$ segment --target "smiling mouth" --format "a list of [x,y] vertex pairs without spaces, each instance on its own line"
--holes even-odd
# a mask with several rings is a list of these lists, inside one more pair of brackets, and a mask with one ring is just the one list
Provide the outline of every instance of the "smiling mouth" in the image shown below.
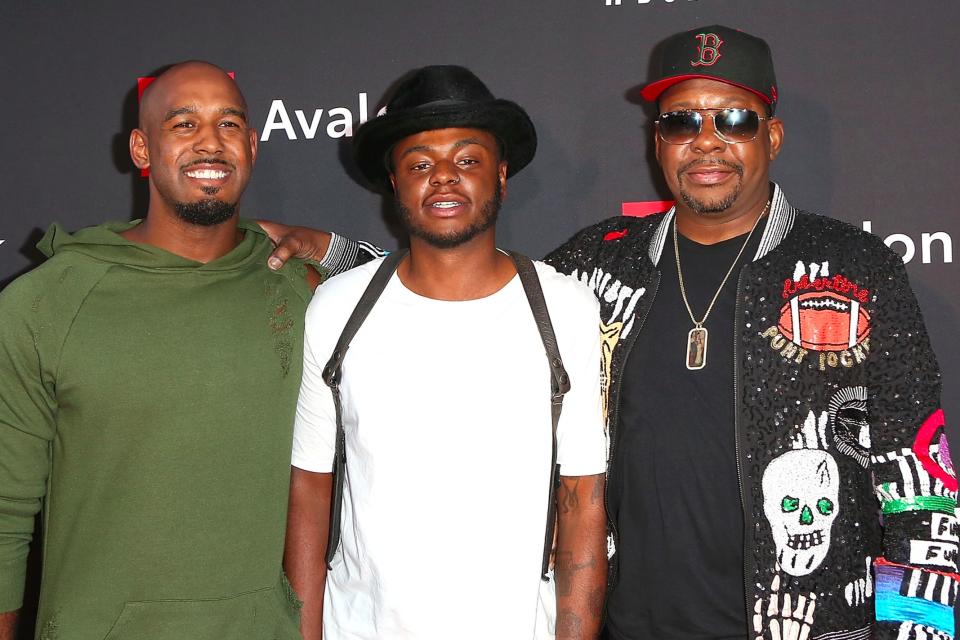
[[223,179],[228,175],[228,171],[213,169],[196,169],[186,171],[184,174],[191,178],[206,180],[212,180]]

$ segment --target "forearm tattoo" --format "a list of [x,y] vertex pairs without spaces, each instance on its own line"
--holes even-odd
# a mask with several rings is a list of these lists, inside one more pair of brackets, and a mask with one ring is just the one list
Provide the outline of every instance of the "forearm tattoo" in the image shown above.
[[583,623],[580,617],[575,614],[572,610],[565,609],[558,611],[556,626],[556,634],[557,638],[572,639],[578,639],[583,638]]
[[568,596],[571,595],[573,582],[576,574],[582,571],[596,567],[596,560],[592,555],[580,563],[574,562],[573,553],[569,551],[558,550],[556,556],[555,574],[556,592],[558,597]]
[[579,497],[577,491],[580,481],[580,477],[572,479],[565,479],[561,480],[557,495],[557,499],[558,507],[561,513],[566,514],[576,510],[580,507]]

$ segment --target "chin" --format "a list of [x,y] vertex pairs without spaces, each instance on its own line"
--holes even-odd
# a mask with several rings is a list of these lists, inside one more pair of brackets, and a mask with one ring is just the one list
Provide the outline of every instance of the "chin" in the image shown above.
[[740,189],[738,188],[727,194],[709,194],[709,197],[702,197],[697,194],[693,194],[684,189],[680,190],[680,199],[691,209],[696,213],[708,217],[718,217],[724,215],[738,200],[740,193]]
[[199,226],[214,226],[224,223],[234,217],[236,213],[236,203],[231,203],[216,199],[207,199],[196,202],[184,203],[175,203],[174,208],[179,218],[188,223]]

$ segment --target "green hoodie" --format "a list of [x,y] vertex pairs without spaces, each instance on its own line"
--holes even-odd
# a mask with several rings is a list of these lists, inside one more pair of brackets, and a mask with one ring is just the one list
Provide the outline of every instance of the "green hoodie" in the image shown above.
[[0,613],[21,606],[27,552],[35,515],[43,504],[43,577],[37,636],[43,640],[240,640],[283,640],[297,638],[297,602],[281,572],[294,415],[301,374],[303,319],[310,292],[300,263],[273,273],[265,265],[272,243],[255,224],[242,220],[243,240],[224,257],[203,265],[149,245],[128,242],[117,233],[137,223],[106,224],[70,235],[54,224],[38,246],[51,258],[0,292]]

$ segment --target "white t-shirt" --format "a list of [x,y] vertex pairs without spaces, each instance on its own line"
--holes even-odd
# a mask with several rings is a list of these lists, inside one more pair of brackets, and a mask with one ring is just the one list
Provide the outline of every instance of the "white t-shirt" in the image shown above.
[[[440,301],[413,294],[394,275],[352,342],[343,364],[341,390],[347,454],[341,544],[327,577],[323,632],[328,640],[535,638],[549,482],[551,450],[550,379],[548,360],[518,276],[490,297],[469,301]],[[558,433],[558,460],[563,476],[602,474],[605,467],[606,444],[600,406],[600,350],[598,301],[584,285],[544,264],[535,263],[572,389],[565,397]],[[349,316],[382,259],[332,278],[319,288],[307,311],[303,380],[297,409],[292,464],[307,471],[331,472],[334,453],[336,418],[331,392],[320,375]]]

